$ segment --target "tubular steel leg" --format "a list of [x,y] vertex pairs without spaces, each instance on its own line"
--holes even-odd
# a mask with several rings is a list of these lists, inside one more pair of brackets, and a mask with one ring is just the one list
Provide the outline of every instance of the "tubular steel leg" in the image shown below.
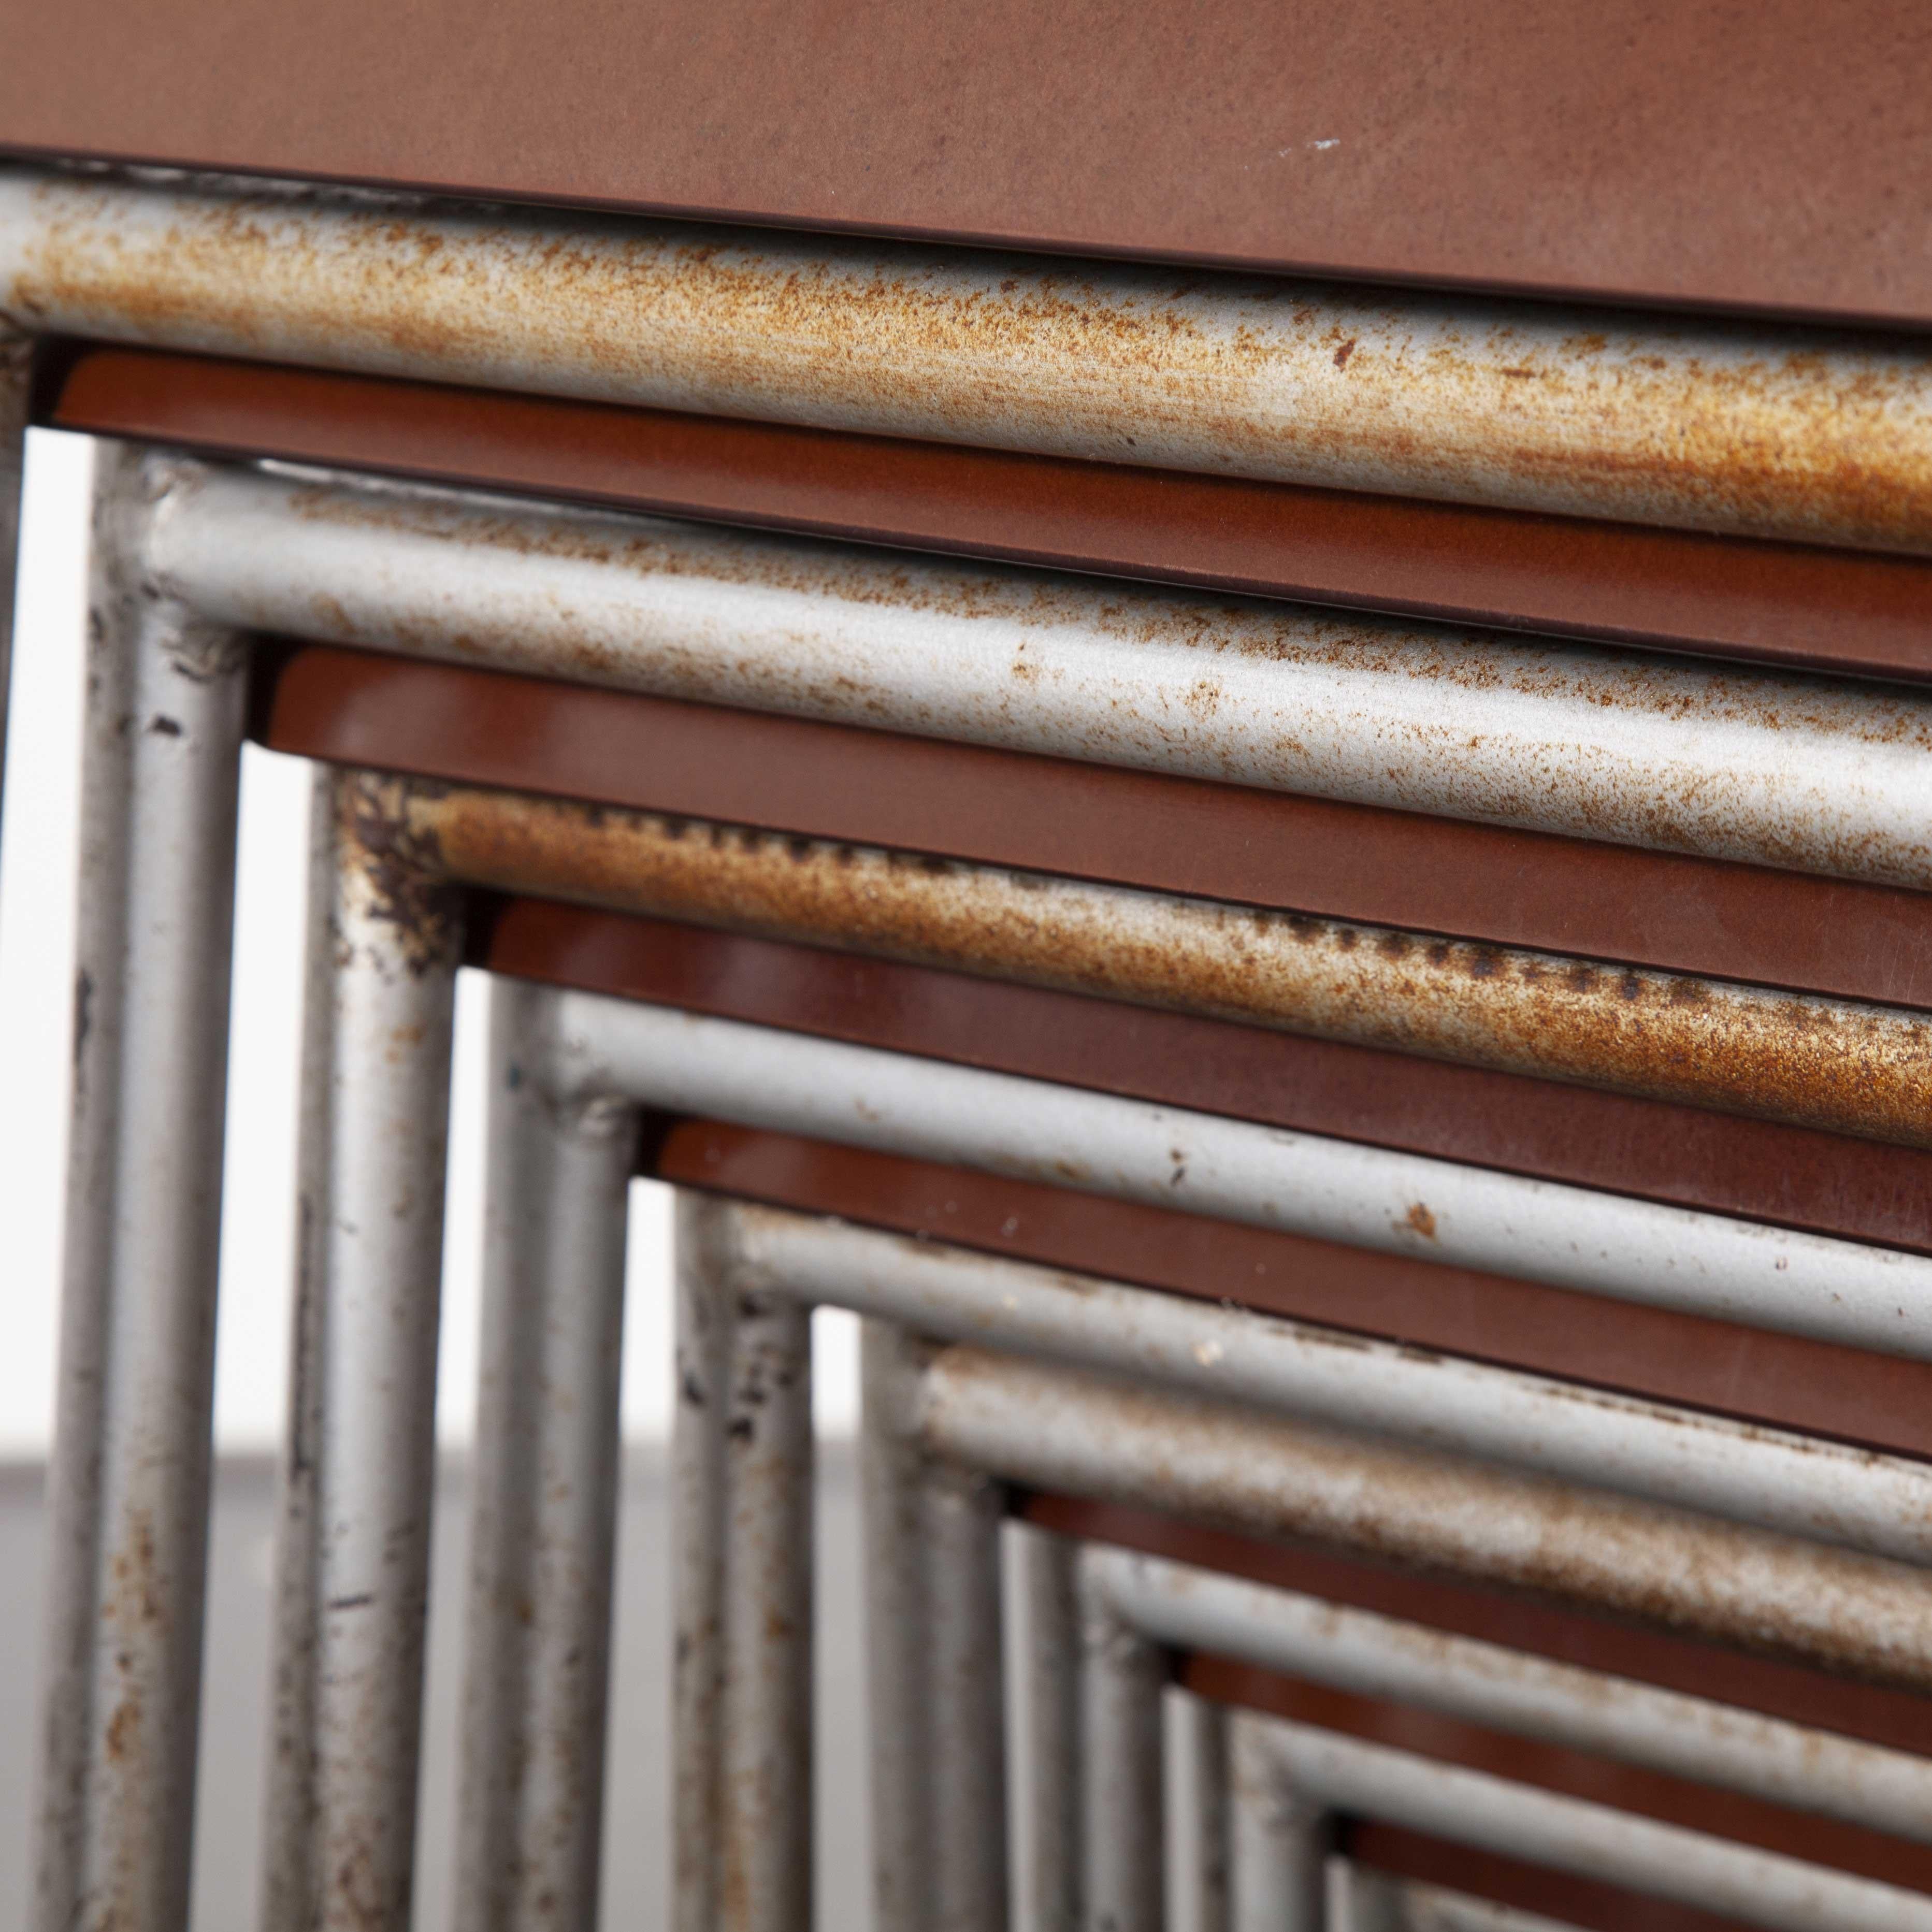
[[1059,1536],[1015,1521],[1004,1530],[1007,1605],[1006,1670],[1012,1696],[1008,1709],[1012,1751],[1010,1840],[1016,1854],[1015,1932],[1063,1932],[1080,1922],[1080,1616],[1076,1580],[1076,1546]]
[[722,1732],[725,1647],[723,1631],[727,1498],[723,1430],[716,1420],[730,1379],[730,1328],[716,1307],[715,1285],[728,1278],[733,1262],[730,1223],[706,1197],[680,1192],[676,1198],[674,1244],[678,1300],[675,1346],[678,1400],[674,1444],[675,1515],[674,1718],[674,1932],[713,1932],[718,1922],[718,1876],[722,1831]]
[[290,1433],[281,1523],[274,1744],[268,1791],[264,1932],[404,1932],[410,1916],[434,1468],[435,1377],[454,978],[460,922],[447,892],[427,884],[398,827],[398,783],[341,773],[318,782],[300,1161],[300,1257]]
[[731,1204],[683,1192],[677,1202],[679,1404],[676,1437],[679,1526],[677,1923],[681,1932],[810,1932],[812,1900],[812,1690],[813,1453],[809,1306],[742,1283],[733,1264]]
[[139,546],[170,486],[168,464],[110,445],[100,450],[84,741],[74,1085],[58,1423],[50,1486],[52,1564],[38,1910],[42,1931],[176,1932],[188,1915],[207,1531],[212,1366],[244,658],[238,640],[143,592]]
[[1166,1701],[1168,1894],[1170,1932],[1228,1932],[1228,1919],[1226,1712],[1222,1707],[1177,1690],[1169,1690]]
[[1082,1924],[1095,1932],[1157,1932],[1165,1918],[1162,1704],[1167,1669],[1162,1650],[1126,1624],[1106,1599],[1096,1569],[1083,1558],[1076,1572],[1080,1610],[1081,1786],[1082,1821]]
[[635,1142],[635,1109],[611,1097],[573,1093],[555,1033],[556,1000],[548,991],[504,979],[491,988],[492,1075],[482,1372],[477,1433],[454,1922],[470,1932],[534,1932],[534,1928],[593,1926],[597,1913],[620,1444],[619,1403],[627,1194]]
[[1231,1932],[1324,1932],[1327,1926],[1327,1862],[1333,1834],[1331,1821],[1320,1806],[1303,1802],[1291,1788],[1269,1741],[1269,1720],[1236,1711],[1228,1715]]
[[869,1321],[862,1328],[862,1467],[867,1549],[867,1646],[872,1661],[871,1716],[878,1932],[982,1932],[1004,1925],[1008,1912],[998,1559],[1002,1492],[989,1478],[926,1459],[910,1440],[924,1346],[898,1328]]

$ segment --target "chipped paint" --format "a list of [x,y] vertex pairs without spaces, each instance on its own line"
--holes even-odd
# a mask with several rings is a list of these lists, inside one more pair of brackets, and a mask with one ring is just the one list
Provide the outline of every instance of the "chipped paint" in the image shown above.
[[0,312],[20,328],[619,401],[1258,478],[1886,549],[1932,550],[1932,364],[1918,346],[1839,332],[1621,316],[1532,304],[693,226],[574,218],[258,185],[53,175],[19,167],[0,176]]

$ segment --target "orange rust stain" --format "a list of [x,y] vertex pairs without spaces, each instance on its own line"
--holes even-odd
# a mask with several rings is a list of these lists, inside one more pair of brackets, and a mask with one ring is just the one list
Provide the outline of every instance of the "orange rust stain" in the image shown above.
[[[292,359],[510,377],[584,394],[1245,474],[1915,550],[1932,544],[1932,442],[1925,433],[1929,366],[1922,352],[1798,331],[1552,316],[1534,308],[1145,269],[1103,269],[932,249],[742,239],[682,228],[584,220],[566,233],[520,217],[431,220],[406,203],[378,208],[332,196],[139,195],[160,218],[136,226],[121,218],[125,188],[67,182],[39,194],[42,218],[6,299],[19,321]],[[1321,365],[1347,370],[1346,384],[1307,382]]]
[[107,1757],[116,1762],[124,1762],[134,1750],[140,1722],[140,1705],[138,1699],[130,1697],[124,1700],[116,1708],[104,1732],[104,1743]]
[[1404,1225],[1424,1239],[1432,1241],[1437,1238],[1437,1219],[1424,1203],[1418,1202],[1411,1204],[1404,1216]]
[[1932,1019],[1906,1011],[1533,953],[1490,944],[1114,888],[861,847],[461,788],[424,788],[406,802],[411,847],[460,880],[913,962],[1921,1146],[1932,1144]]

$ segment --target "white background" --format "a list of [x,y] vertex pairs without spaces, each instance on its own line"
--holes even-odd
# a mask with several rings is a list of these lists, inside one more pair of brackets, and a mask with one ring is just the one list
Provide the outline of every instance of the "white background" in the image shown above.
[[[0,860],[0,1457],[42,1456],[50,1440],[66,1136],[79,734],[90,445],[80,437],[36,430],[30,436]],[[304,889],[298,858],[304,849],[307,766],[250,747],[244,756],[215,1405],[216,1445],[224,1452],[262,1451],[279,1442],[286,1389],[292,1258],[296,1088]],[[466,974],[460,988],[437,1430],[445,1448],[461,1448],[473,1430],[478,1312],[484,987]],[[626,1436],[648,1438],[668,1429],[670,1396],[668,1190],[640,1183],[634,1188],[622,1401]],[[815,1400],[821,1431],[848,1432],[856,1411],[855,1324],[822,1311],[815,1328]]]

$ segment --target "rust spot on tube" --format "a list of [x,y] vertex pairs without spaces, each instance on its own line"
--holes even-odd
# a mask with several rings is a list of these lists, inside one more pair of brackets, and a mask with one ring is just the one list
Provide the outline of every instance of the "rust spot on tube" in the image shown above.
[[411,974],[418,976],[449,964],[460,945],[459,910],[435,830],[412,809],[434,797],[434,786],[362,772],[344,772],[336,778],[335,799],[339,836],[346,850],[354,853],[370,912],[395,933],[401,956]]

